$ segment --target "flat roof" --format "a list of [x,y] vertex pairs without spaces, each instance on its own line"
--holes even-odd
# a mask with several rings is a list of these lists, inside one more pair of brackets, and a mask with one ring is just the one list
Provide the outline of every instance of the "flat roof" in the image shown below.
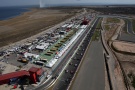
[[49,46],[49,43],[41,43],[35,47],[37,48],[35,49],[44,49]]
[[28,70],[31,72],[37,72],[39,69],[40,68],[32,67]]
[[9,79],[18,77],[25,76],[25,75],[28,76],[30,75],[28,71],[24,70],[19,71],[6,74],[0,75],[0,81],[6,80]]
[[34,54],[26,52],[24,53],[24,57],[28,58],[26,57],[31,56],[32,56],[36,58],[40,57],[39,56],[39,55]]

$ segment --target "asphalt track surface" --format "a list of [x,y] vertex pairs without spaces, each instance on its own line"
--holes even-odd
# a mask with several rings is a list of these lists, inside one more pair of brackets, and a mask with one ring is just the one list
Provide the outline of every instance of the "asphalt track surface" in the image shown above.
[[135,35],[124,33],[122,33],[121,36],[118,37],[118,40],[131,42],[135,42]]
[[[87,34],[87,36],[83,42],[81,46],[75,55],[70,62],[70,65],[67,66],[65,70],[65,72],[63,72],[61,76],[57,81],[54,86],[53,90],[66,90],[68,86],[74,75],[74,73],[75,73],[78,66],[79,65],[85,51],[87,47],[92,36],[97,24],[99,20],[98,18],[96,22],[97,23],[95,23],[90,32],[90,33]],[[82,40],[86,34],[85,33],[87,33],[89,30],[89,28],[81,37],[78,41],[76,45],[75,46],[75,47],[78,46],[78,45]],[[73,54],[72,52],[71,54]],[[76,63],[76,67],[75,65]]]
[[93,41],[88,49],[87,53],[86,54],[86,55],[83,60],[84,60],[82,65],[76,78],[71,89],[72,90],[105,90],[105,74],[104,67],[105,69],[104,65],[103,50],[101,42]]
[[57,67],[53,70],[52,75],[52,79],[50,79],[50,80],[39,87],[37,87],[33,90],[45,90],[45,87],[50,84],[48,83],[51,83],[53,79],[54,81],[58,76],[61,71],[66,64],[70,57],[72,56],[78,45],[84,37],[85,35],[88,31],[87,29],[82,36],[80,38],[74,45],[75,46],[71,47],[70,51],[69,51],[63,59],[62,61],[61,59],[61,61]]
[[[63,59],[59,66],[55,69],[52,75],[53,75],[52,78],[53,79],[51,79],[47,82],[42,85],[41,86],[34,89],[31,90],[45,90],[47,85],[53,81],[51,80],[55,80],[63,68],[64,64],[65,66],[67,62],[70,57],[72,56],[78,45],[82,40],[87,33],[90,29],[90,27],[89,27],[80,38],[71,49]],[[66,90],[68,86],[68,85],[72,78],[74,74],[75,73],[73,73],[69,75],[64,73],[63,73],[60,78],[64,78],[65,79],[60,79],[59,81],[59,78],[55,85],[53,90]],[[92,28],[92,29],[87,39],[89,39],[89,41],[86,41],[85,40],[84,44],[81,49],[80,52],[83,52],[81,53],[85,52],[85,50],[87,46],[87,45],[90,40],[93,34],[93,30],[94,31],[99,20],[99,17],[96,22]],[[77,59],[74,59],[76,63],[76,60],[78,65],[80,61],[78,60],[81,60],[82,56],[83,55],[76,55],[79,57],[74,57]],[[77,67],[74,67],[74,65],[72,71],[75,72]],[[68,81],[66,81],[67,79],[68,76]],[[69,71],[70,73],[70,69],[69,67]],[[87,42],[87,44],[85,43]],[[64,76],[62,75],[64,74]]]
[[129,34],[134,34],[133,31],[132,23],[129,19],[125,19],[127,20],[127,29]]
[[135,42],[135,34],[133,32],[132,23],[129,19],[125,19],[127,22],[127,32],[126,30],[127,33],[122,32],[121,36],[118,37],[118,40],[131,42]]

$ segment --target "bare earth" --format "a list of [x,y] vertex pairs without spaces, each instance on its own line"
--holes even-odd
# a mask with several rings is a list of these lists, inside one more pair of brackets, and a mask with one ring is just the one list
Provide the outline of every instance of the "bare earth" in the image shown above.
[[[110,47],[111,45],[112,44],[113,48],[112,49],[117,58],[122,66],[122,69],[123,67],[125,73],[127,77],[128,82],[130,87],[130,90],[135,90],[135,89],[132,85],[131,80],[132,82],[132,79],[128,77],[128,75],[131,71],[135,76],[135,55],[134,56],[135,52],[135,43],[128,42],[124,41],[118,41],[117,39],[117,42],[114,38],[113,40],[111,39],[114,35],[115,37],[115,32],[117,32],[117,27],[115,31],[115,29],[112,29],[108,31],[106,31],[106,40],[107,40],[111,41],[109,42],[109,43]],[[111,44],[110,42],[113,42]],[[119,74],[120,73],[116,74],[119,75]],[[122,32],[124,31],[123,29]]]
[[135,44],[133,43],[129,43],[121,41],[114,41],[112,44],[115,50],[122,52],[127,52],[128,53],[135,54],[135,46],[134,48]]
[[79,10],[75,9],[38,9],[34,8],[36,9],[31,9],[31,11],[26,12],[21,15],[11,19],[7,20],[0,21],[0,47],[11,44],[15,42],[29,37],[45,30],[51,26],[52,26],[61,22],[65,20],[66,19],[70,18],[71,16],[75,15],[75,13]]
[[[111,47],[112,41],[116,39],[113,37],[116,37],[118,32],[116,31],[119,31],[121,26],[122,26],[123,22],[123,20],[119,19],[111,19],[110,21],[110,18],[106,18],[102,19],[104,20],[104,25],[108,25],[109,27],[109,29],[105,31],[105,40],[108,45],[112,51]],[[114,63],[115,67],[115,68],[111,70],[114,70],[114,73],[115,79],[113,83],[117,82],[117,86],[114,86],[119,90],[126,90],[125,87],[122,74],[119,64],[115,56],[114,55],[113,53],[113,57],[114,59],[112,60],[115,60],[115,65]]]

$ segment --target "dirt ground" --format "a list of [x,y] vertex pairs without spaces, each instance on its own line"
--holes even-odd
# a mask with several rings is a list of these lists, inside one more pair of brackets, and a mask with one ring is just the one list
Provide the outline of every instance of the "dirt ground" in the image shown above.
[[[116,31],[119,26],[118,24],[114,23],[111,22],[113,21],[112,18],[104,18],[104,24],[105,30],[106,28],[106,24],[109,28],[109,30],[106,30],[106,31],[105,35],[105,39],[106,41],[110,40]],[[110,22],[109,23],[109,21],[110,21]],[[118,21],[117,20],[117,22],[118,22]],[[120,22],[120,21],[119,20],[119,22]]]
[[133,43],[129,43],[122,41],[115,41],[113,42],[112,43],[112,47],[117,51],[125,53],[134,54],[135,54],[135,46],[134,48],[135,44]]
[[69,18],[77,13],[79,9],[40,9],[34,8],[36,9],[31,9],[30,11],[26,12],[21,15],[11,19],[7,20],[0,21],[0,47],[11,44],[15,42],[29,37],[45,30],[51,26],[52,26],[61,22],[64,21],[64,20]]
[[[111,47],[112,41],[116,39],[113,38],[117,36],[117,31],[119,31],[119,29],[123,24],[123,20],[119,19],[121,20],[115,19],[113,20],[117,20],[118,23],[113,22],[112,23],[113,19],[109,20],[107,20],[111,18],[107,18],[103,20],[105,20],[104,23],[105,21],[104,25],[108,25],[110,27],[108,31],[107,29],[105,32],[105,40],[108,45],[112,51],[113,51]],[[122,75],[122,73],[118,62],[117,59],[113,59],[115,60],[115,66],[114,64],[115,67],[114,72],[115,78],[116,83],[117,81],[117,86],[116,87],[120,90],[126,90]],[[114,58],[116,58],[115,56]]]
[[135,88],[131,85],[134,83],[130,83],[133,81],[133,78],[129,78],[128,74],[129,75],[131,73],[133,73],[133,76],[135,76],[135,55],[128,54],[118,53],[120,52],[115,52],[115,54],[117,57],[117,58],[120,62],[123,68],[128,80],[130,86],[130,90],[135,90]]
[[[134,43],[129,43],[125,41],[124,42],[119,41],[112,43],[115,44],[115,49],[118,49],[116,50],[115,51],[113,47],[112,49],[113,51],[116,56],[116,57],[120,62],[121,66],[122,64],[122,68],[123,68],[128,80],[129,84],[131,90],[135,90],[135,88],[131,85],[134,83],[131,83],[133,79],[134,78],[129,78],[129,76],[128,75],[132,72],[134,75],[135,77],[135,68],[134,70],[135,66],[135,55],[133,53],[135,52],[135,48],[134,45],[135,47]],[[114,41],[111,41],[112,36],[113,36],[117,29],[117,25],[115,25],[114,29],[108,30],[106,32],[106,41],[110,42],[108,43],[110,46],[112,45],[109,43]],[[125,32],[123,27],[122,33],[123,32]],[[116,30],[115,28],[116,26]]]

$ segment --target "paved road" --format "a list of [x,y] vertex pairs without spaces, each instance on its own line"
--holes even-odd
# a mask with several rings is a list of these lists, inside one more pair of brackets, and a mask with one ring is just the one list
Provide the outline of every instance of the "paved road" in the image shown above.
[[127,24],[127,32],[130,34],[134,34],[133,31],[132,23],[131,20],[127,19],[126,18]]
[[[83,38],[84,38],[85,34],[86,33],[90,30],[89,29],[84,32],[84,33],[75,44],[67,55],[64,57],[62,62],[60,63],[64,63],[62,65],[65,65],[69,57],[70,58],[72,56],[73,52],[76,48]],[[53,73],[53,77],[57,76],[58,74],[61,70],[59,69],[62,69],[61,65],[58,67],[57,66],[58,70],[57,68]],[[44,88],[48,83],[46,84],[46,83],[41,86],[35,89],[36,90],[43,90]],[[67,84],[63,87],[66,88],[68,85],[68,84]],[[77,69],[72,69],[75,71]],[[51,82],[51,81],[52,80],[48,81]],[[74,75],[70,76],[71,77]],[[64,90],[63,88],[62,90]],[[98,20],[97,21],[98,23]],[[96,22],[96,24],[97,24],[97,23]],[[86,47],[86,46],[85,45],[85,47]],[[65,86],[66,86],[66,87],[65,87]]]
[[133,32],[132,23],[129,19],[125,19],[127,22],[127,33],[122,32],[121,36],[118,37],[118,40],[127,41],[131,42],[135,42],[135,36]]
[[[74,56],[72,60],[70,62],[71,65],[68,65],[65,70],[68,70],[67,74],[66,72],[62,73],[61,77],[59,78],[57,82],[54,86],[53,90],[57,90],[55,89],[60,90],[66,90],[66,89],[68,86],[76,70],[78,65],[79,65],[81,58],[82,60],[83,54],[85,51],[88,44],[88,41],[90,41],[90,37],[89,40],[87,37],[85,42],[84,40],[84,45],[81,47],[78,48],[81,50],[77,51],[77,52]],[[81,41],[82,38],[83,40],[83,38],[85,34],[83,34],[81,39],[77,42],[79,43],[75,45],[78,46]],[[76,63],[77,66],[75,66]],[[73,73],[70,72],[73,71]]]
[[[54,86],[53,90],[66,90],[68,86],[68,85],[70,82],[73,76],[76,71],[78,64],[79,66],[80,60],[81,60],[83,55],[90,40],[93,34],[93,30],[94,31],[99,20],[99,18],[94,25],[91,30],[87,35],[85,39],[84,41],[83,39],[83,43],[82,43],[80,48],[79,46],[79,49],[74,56],[70,62],[70,65],[67,66],[65,70],[68,70],[68,72],[64,73],[66,72],[62,73],[62,74],[60,78],[59,78]],[[84,37],[85,33],[84,35],[81,36]],[[75,66],[76,63],[77,66]],[[71,73],[72,70],[73,73]],[[79,40],[78,42],[80,42]],[[89,29],[88,30],[89,32]]]
[[104,90],[105,88],[105,78],[104,65],[103,50],[101,42],[98,42],[94,41],[93,43],[92,41],[90,48],[88,50],[84,59],[84,61],[80,70],[73,85],[71,90]]
[[135,35],[124,33],[122,33],[121,36],[118,37],[118,40],[131,42],[135,42]]
[[100,15],[97,17],[112,17],[125,19],[127,22],[127,32],[130,34],[134,34],[133,31],[132,22],[129,20],[133,18],[129,18],[128,16],[124,16],[120,15],[122,16],[112,15]]

